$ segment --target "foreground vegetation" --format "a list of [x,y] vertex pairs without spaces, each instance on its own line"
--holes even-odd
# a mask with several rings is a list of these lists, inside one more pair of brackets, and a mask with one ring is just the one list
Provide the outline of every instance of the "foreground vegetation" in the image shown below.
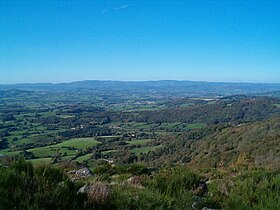
[[[280,209],[280,174],[275,172],[258,169],[231,168],[225,169],[206,169],[195,172],[186,167],[163,168],[158,171],[152,171],[148,168],[142,165],[111,166],[104,163],[95,167],[95,176],[77,181],[71,180],[65,168],[42,165],[33,166],[30,162],[20,160],[15,162],[11,162],[8,166],[0,168],[0,208],[3,209],[201,209],[205,207],[215,209],[243,210],[252,209]],[[91,193],[77,193],[84,183],[90,183],[93,188]],[[133,177],[134,181],[128,181],[128,177]]]

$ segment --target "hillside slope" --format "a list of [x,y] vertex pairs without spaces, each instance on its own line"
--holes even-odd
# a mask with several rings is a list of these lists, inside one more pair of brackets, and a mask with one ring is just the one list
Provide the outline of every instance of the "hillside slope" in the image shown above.
[[[221,161],[228,165],[235,163],[240,164],[251,164],[258,166],[269,168],[275,168],[280,169],[280,117],[276,117],[262,122],[257,122],[237,127],[227,128],[219,132],[213,134],[201,141],[195,143],[196,150],[193,153],[191,164],[198,164],[217,163]],[[197,156],[193,154],[197,152]]]
[[253,121],[266,119],[273,116],[279,115],[280,109],[274,105],[280,103],[280,100],[277,98],[257,97],[255,98],[247,98],[235,100],[226,101],[225,99],[218,101],[213,104],[206,104],[194,106],[167,109],[154,111],[142,112],[136,117],[135,121],[152,123],[171,122],[178,122],[193,123],[195,122],[211,124],[215,124],[228,122],[233,123],[249,122]]
[[203,131],[196,131],[197,133],[201,133],[198,140],[193,137],[198,135],[189,133],[176,139],[171,139],[169,142],[167,141],[165,146],[158,150],[148,155],[147,160],[151,160],[152,159],[155,164],[176,164],[181,163],[199,167],[206,167],[229,166],[236,164],[265,167],[265,168],[280,169],[280,115],[267,120],[245,124],[237,126],[233,126],[225,128],[219,127],[214,127],[206,129]]

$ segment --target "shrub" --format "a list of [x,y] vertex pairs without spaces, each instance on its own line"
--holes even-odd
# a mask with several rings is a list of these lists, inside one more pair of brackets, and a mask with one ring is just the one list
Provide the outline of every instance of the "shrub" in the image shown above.
[[180,167],[176,167],[178,168],[165,169],[156,174],[153,180],[151,187],[152,187],[159,190],[159,192],[165,194],[174,196],[178,196],[185,192],[185,191],[189,191],[199,183],[200,179],[200,177],[196,174],[185,168]]
[[30,162],[26,162],[21,159],[18,161],[14,162],[10,168],[0,168],[0,209],[82,209],[86,198],[84,195],[77,195],[77,192],[80,186],[74,183],[67,178],[60,169],[54,168],[47,166],[41,165],[38,167],[34,167]]

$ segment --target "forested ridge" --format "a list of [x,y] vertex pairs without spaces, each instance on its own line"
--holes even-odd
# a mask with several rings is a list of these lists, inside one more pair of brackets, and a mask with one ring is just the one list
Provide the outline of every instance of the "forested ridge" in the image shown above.
[[[148,154],[155,163],[178,164],[186,162],[192,166],[203,167],[217,167],[221,163],[224,167],[233,165],[239,158],[243,158],[244,163],[248,166],[254,166],[263,167],[269,169],[275,169],[280,170],[279,160],[280,156],[279,150],[280,146],[280,117],[278,116],[261,121],[242,124],[227,127],[219,126],[213,126],[208,128],[203,131],[194,131],[183,134],[180,137],[171,139],[165,143],[164,147],[152,152],[154,154]],[[196,132],[201,132],[197,136]],[[148,162],[149,157],[146,158]]]
[[196,122],[200,122],[210,124],[226,123],[227,122],[236,123],[247,122],[265,119],[280,113],[279,109],[272,104],[280,102],[278,98],[261,98],[252,98],[237,100],[233,100],[229,102],[225,100],[225,99],[212,104],[204,104],[196,106],[173,108],[162,110],[143,112],[138,115],[136,115],[135,119],[136,121],[153,123],[168,122],[183,122],[187,123]]

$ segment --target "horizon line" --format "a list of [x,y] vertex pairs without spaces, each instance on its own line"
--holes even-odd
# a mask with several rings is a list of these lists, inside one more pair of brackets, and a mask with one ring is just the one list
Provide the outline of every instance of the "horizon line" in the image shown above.
[[178,80],[174,79],[168,80],[169,79],[151,80],[112,80],[108,79],[108,80],[97,79],[94,79],[90,80],[75,80],[67,82],[28,82],[10,83],[0,83],[0,85],[26,85],[31,84],[29,85],[42,84],[49,84],[51,85],[68,84],[80,82],[88,82],[92,81],[105,82],[136,82],[134,83],[141,82],[162,82],[166,81],[175,82],[192,82],[211,83],[223,83],[242,84],[280,84],[280,82],[267,82],[261,81],[263,82],[253,81],[214,81],[196,80]]

